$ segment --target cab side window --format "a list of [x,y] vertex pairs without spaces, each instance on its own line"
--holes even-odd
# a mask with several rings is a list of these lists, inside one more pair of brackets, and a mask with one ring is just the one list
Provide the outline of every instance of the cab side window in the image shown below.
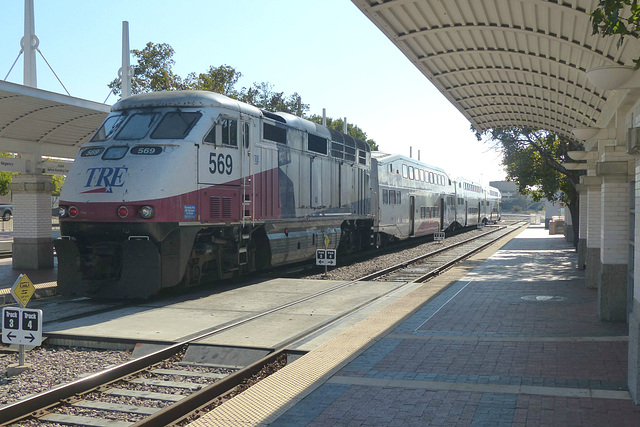
[[223,119],[220,123],[222,130],[222,145],[232,146],[237,147],[238,143],[238,129],[237,120],[233,119]]
[[[220,143],[224,146],[238,147],[238,121],[230,118],[224,118],[219,120],[217,124],[212,128],[204,139],[205,142],[216,144]],[[247,136],[243,135],[243,140],[246,136],[246,141],[248,144],[248,123],[245,130]]]

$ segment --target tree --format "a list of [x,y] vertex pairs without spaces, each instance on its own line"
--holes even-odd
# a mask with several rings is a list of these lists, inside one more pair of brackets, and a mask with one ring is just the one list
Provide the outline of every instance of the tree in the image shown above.
[[265,82],[260,83],[255,83],[249,88],[243,88],[238,95],[239,100],[269,111],[286,112],[302,118],[309,109],[309,105],[303,103],[300,95],[296,92],[288,97],[282,92],[275,92],[271,83]]
[[[133,66],[132,93],[134,94],[157,91],[177,90],[185,88],[181,78],[172,72],[172,67],[176,61],[173,60],[174,50],[170,45],[164,43],[156,44],[149,42],[143,50],[131,50],[132,54],[137,58],[138,63]],[[121,91],[121,79],[117,78],[108,85],[117,96]]]
[[222,65],[218,67],[210,66],[209,70],[205,73],[201,73],[197,74],[193,72],[188,75],[184,82],[184,88],[192,90],[204,90],[219,93],[234,98],[238,98],[238,92],[234,87],[242,75],[239,71],[232,67],[227,65]]
[[[480,132],[475,130],[478,140],[487,139],[493,142],[495,147],[504,153],[502,163],[506,168],[507,179],[516,183],[521,194],[530,195],[535,202],[545,198],[551,201],[560,201],[566,204],[570,212],[573,224],[574,236],[578,236],[579,212],[579,199],[576,187],[583,172],[566,169],[562,163],[568,159],[567,151],[577,151],[584,150],[583,146],[578,142],[564,138],[547,131],[526,127],[507,127],[491,129]],[[574,243],[578,244],[575,238]]]
[[54,188],[52,191],[52,195],[57,196],[59,196],[63,185],[66,178],[66,176],[60,175],[51,175],[51,183],[53,184]]
[[[204,73],[191,72],[184,79],[172,72],[172,68],[175,63],[173,56],[175,52],[171,46],[165,43],[155,44],[149,41],[143,50],[131,50],[137,60],[137,64],[133,66],[134,74],[132,81],[132,94],[157,91],[176,90],[204,90],[219,93],[269,111],[289,113],[304,118],[309,110],[309,105],[302,102],[302,97],[296,92],[290,95],[275,91],[272,84],[268,82],[255,83],[249,88],[236,89],[237,84],[243,73],[228,65],[212,66]],[[377,150],[378,146],[372,139],[368,139],[366,133],[357,126],[349,124],[347,133],[355,138],[365,141],[370,145],[372,150]],[[121,80],[117,78],[107,85],[117,96],[121,91]],[[339,131],[343,131],[343,123],[341,119],[334,120],[329,117],[328,126]],[[318,123],[322,122],[321,116],[313,115],[309,119]]]
[[[347,134],[355,138],[366,142],[370,147],[372,151],[376,151],[379,149],[377,143],[373,139],[369,139],[366,133],[360,128],[356,125],[347,123]],[[334,119],[330,117],[326,117],[326,126],[340,132],[344,130],[344,119]],[[306,119],[322,125],[322,116],[317,115],[312,115]]]
[[[626,36],[630,36],[636,39],[640,37],[639,26],[640,28],[640,6],[637,0],[601,0],[596,8],[590,13],[592,25],[592,33],[604,35],[619,35],[618,47],[621,46]],[[634,61],[636,69],[640,67],[640,57]]]

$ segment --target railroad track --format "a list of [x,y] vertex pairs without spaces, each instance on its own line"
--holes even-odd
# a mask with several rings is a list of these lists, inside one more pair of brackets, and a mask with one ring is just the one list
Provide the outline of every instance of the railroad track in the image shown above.
[[[134,425],[140,426],[175,425],[210,406],[268,366],[285,363],[289,346],[346,317],[385,296],[381,295],[332,319],[283,342],[266,357],[242,369],[236,371],[197,364],[184,363],[182,356],[190,347],[202,339],[239,326],[292,306],[306,302],[364,280],[405,281],[409,283],[422,282],[519,228],[523,224],[507,227],[492,227],[492,231],[479,236],[408,261],[353,281],[341,283],[311,295],[298,299],[178,343],[106,370],[0,408],[0,426],[32,419],[44,423],[60,423],[90,426],[107,425],[123,426]],[[113,396],[129,396],[129,404],[113,403]]]
[[505,226],[491,227],[486,233],[436,250],[365,276],[358,280],[373,280],[396,281],[415,283],[423,282],[447,269],[493,243],[497,240],[525,225],[525,222],[518,222],[511,226]]

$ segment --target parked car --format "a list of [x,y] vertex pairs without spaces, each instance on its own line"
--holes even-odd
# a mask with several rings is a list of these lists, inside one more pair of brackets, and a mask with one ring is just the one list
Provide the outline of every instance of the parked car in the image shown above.
[[0,205],[0,210],[1,216],[3,221],[9,221],[12,217],[13,205]]

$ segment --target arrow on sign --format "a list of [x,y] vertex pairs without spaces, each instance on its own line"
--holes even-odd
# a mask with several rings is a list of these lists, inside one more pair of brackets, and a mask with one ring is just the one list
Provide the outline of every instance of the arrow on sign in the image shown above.
[[10,331],[7,335],[7,337],[10,341],[11,340],[17,337],[17,335],[16,335],[11,332]]
[[29,339],[30,342],[33,342],[35,338],[35,336],[31,333],[28,335],[24,337],[28,339]]

